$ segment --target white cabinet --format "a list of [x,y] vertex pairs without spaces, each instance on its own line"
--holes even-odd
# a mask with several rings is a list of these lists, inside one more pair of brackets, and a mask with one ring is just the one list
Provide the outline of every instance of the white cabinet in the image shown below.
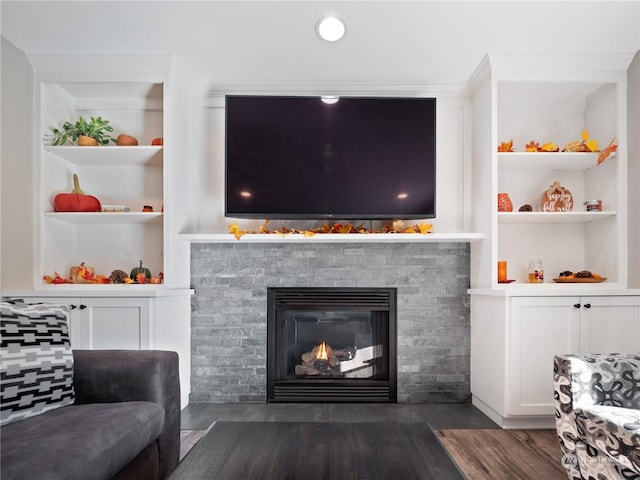
[[553,356],[558,353],[577,353],[579,349],[579,309],[572,306],[579,300],[563,297],[551,298],[517,297],[511,300],[511,326],[509,339],[508,384],[508,415],[542,415],[550,413],[549,408],[553,406]]
[[640,301],[637,297],[596,296],[592,297],[514,297],[511,301],[511,326],[509,374],[509,415],[553,415],[553,380],[551,374],[554,355],[561,353],[636,353],[640,351]]
[[471,295],[471,385],[473,403],[503,427],[527,428],[540,427],[550,428],[554,425],[553,382],[553,357],[557,354],[594,353],[637,353],[640,349],[640,295],[546,296],[525,296]]
[[76,349],[127,349],[138,350],[151,348],[152,343],[151,334],[151,310],[150,299],[146,298],[62,297],[50,298],[36,298],[28,298],[29,303],[44,302],[53,302],[68,305],[70,312],[70,332],[72,347]]
[[175,351],[179,356],[179,361],[182,407],[187,406],[190,389],[190,370],[191,366],[190,347],[190,290],[161,290],[157,291],[149,290],[146,295],[131,296],[131,291],[124,287],[118,292],[101,290],[101,286],[93,286],[93,290],[85,290],[85,296],[79,295],[74,291],[61,286],[64,293],[51,290],[45,291],[21,291],[3,292],[3,299],[20,299],[29,303],[38,303],[45,302],[69,305],[70,314],[70,333],[72,349],[114,349],[137,350],[151,349]]
[[581,297],[579,301],[580,307],[580,353],[640,353],[640,299],[636,297]]

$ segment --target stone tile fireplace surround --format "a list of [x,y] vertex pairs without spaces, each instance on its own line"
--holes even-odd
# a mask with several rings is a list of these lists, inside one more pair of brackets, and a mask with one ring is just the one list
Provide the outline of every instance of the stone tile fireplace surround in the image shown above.
[[194,243],[191,247],[191,282],[195,292],[192,302],[192,355],[191,402],[236,403],[265,403],[266,396],[267,287],[397,287],[398,316],[397,363],[398,403],[440,403],[467,402],[470,397],[470,332],[468,287],[470,282],[470,244],[453,242],[439,243],[243,243]]

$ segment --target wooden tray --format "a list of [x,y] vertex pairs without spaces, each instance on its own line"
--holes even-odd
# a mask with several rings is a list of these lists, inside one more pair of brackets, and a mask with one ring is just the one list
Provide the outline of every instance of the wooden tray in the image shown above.
[[553,281],[557,283],[599,283],[603,282],[608,279],[604,277],[598,278],[575,278],[559,277],[557,278],[553,278]]

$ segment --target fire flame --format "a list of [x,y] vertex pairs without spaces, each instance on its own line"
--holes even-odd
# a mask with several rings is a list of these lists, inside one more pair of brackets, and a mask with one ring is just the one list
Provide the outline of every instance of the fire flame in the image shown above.
[[324,342],[322,342],[318,347],[316,354],[316,359],[325,360],[329,360],[330,347]]

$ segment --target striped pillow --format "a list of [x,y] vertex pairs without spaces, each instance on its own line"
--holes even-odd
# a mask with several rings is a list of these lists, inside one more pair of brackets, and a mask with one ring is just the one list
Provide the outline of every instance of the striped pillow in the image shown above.
[[0,348],[1,365],[0,370],[0,425],[11,423],[72,403],[74,399],[73,378],[73,356],[69,337],[68,320],[69,312],[67,306],[54,304],[31,304],[2,302],[0,328],[1,343]]

